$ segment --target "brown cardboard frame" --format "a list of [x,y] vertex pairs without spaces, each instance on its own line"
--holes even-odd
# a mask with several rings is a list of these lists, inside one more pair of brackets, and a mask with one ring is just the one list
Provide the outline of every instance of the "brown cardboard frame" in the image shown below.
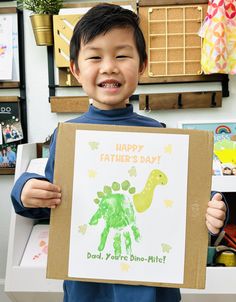
[[[211,132],[206,131],[175,129],[165,129],[145,127],[112,126],[104,125],[99,125],[60,123],[58,128],[56,152],[54,178],[54,183],[58,184],[62,189],[62,204],[57,208],[52,210],[51,214],[48,257],[47,274],[47,278],[58,279],[65,279],[95,282],[114,283],[154,286],[192,288],[205,288],[206,263],[207,251],[208,234],[205,222],[205,215],[208,201],[210,197],[211,184],[213,136]],[[188,175],[187,206],[187,215],[186,234],[185,257],[184,284],[179,284],[142,282],[142,279],[138,282],[110,280],[104,280],[68,278],[68,268],[71,212],[72,200],[72,189],[74,160],[75,132],[77,129],[99,131],[110,131],[148,133],[177,134],[185,134],[189,135],[189,152]]]

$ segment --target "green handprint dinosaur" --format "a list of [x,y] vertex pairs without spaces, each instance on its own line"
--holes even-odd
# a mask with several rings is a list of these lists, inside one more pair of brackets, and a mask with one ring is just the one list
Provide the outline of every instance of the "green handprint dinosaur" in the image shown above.
[[[105,186],[102,192],[97,192],[97,198],[93,200],[100,206],[90,220],[89,225],[97,225],[100,219],[103,218],[106,224],[100,238],[100,243],[98,247],[98,251],[103,251],[105,247],[108,235],[112,228],[118,231],[117,232],[114,237],[113,245],[115,256],[120,256],[122,251],[121,248],[121,232],[124,231],[123,236],[125,241],[126,253],[129,254],[131,253],[132,242],[130,232],[124,230],[128,225],[131,229],[135,240],[138,241],[140,238],[140,232],[136,225],[134,208],[127,195],[117,191],[125,191],[132,195],[136,191],[134,187],[131,187],[129,181],[125,180],[121,185],[117,182],[113,182],[111,187],[109,186]],[[154,191],[157,185],[163,185],[167,184],[168,180],[167,176],[161,170],[153,169],[149,176],[142,192],[134,195],[133,198],[134,205],[137,212],[143,212],[149,208],[152,202]]]
[[106,224],[100,238],[100,243],[98,247],[98,251],[103,251],[105,247],[107,239],[109,233],[112,228],[118,231],[117,232],[114,237],[113,245],[115,256],[120,256],[122,251],[121,247],[122,233],[123,230],[123,238],[125,243],[126,253],[129,254],[131,253],[132,241],[130,232],[124,229],[128,226],[131,228],[134,239],[138,241],[140,237],[140,232],[136,226],[134,209],[132,204],[126,195],[117,192],[122,190],[131,194],[135,194],[135,188],[130,186],[130,182],[126,180],[120,184],[114,181],[111,187],[105,185],[103,192],[98,192],[97,195],[98,197],[94,201],[99,204],[99,208],[90,220],[89,225],[97,225],[100,219],[102,218],[105,220]]

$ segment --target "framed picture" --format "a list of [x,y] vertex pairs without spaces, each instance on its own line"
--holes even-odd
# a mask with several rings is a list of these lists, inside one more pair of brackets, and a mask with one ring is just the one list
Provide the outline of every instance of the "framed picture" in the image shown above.
[[[1,27],[0,36],[0,62],[1,67],[0,72],[0,81],[4,81],[8,83],[15,81],[20,81],[19,70],[19,56],[18,33],[18,16],[14,11],[14,7],[8,9],[8,13],[4,13],[4,7],[0,7],[0,29]],[[13,9],[13,13],[11,13],[11,9]]]
[[6,175],[9,174],[14,174],[16,161],[16,157],[17,145],[22,142],[23,136],[23,132],[20,117],[20,102],[18,96],[1,96],[0,99],[0,174]]
[[2,125],[0,123],[0,146],[3,142],[2,137],[3,136],[2,131]]
[[0,97],[0,125],[1,123],[0,131],[1,135],[0,144],[4,144],[2,143],[8,144],[14,142],[18,142],[23,139],[23,132],[21,123],[20,118],[20,110],[19,101],[18,97],[6,96],[8,97]]
[[23,133],[21,123],[18,118],[13,118],[15,119],[8,120],[1,123],[2,125],[2,131],[5,144],[6,143],[14,142],[23,139]]
[[217,176],[226,175],[236,175],[236,120],[220,120],[216,121],[178,121],[178,127],[183,129],[187,129],[202,130],[212,131],[214,135],[214,144],[213,167],[213,175]]
[[0,146],[0,169],[3,168],[15,168],[16,163],[16,159],[17,145],[15,144],[3,144],[1,145]]

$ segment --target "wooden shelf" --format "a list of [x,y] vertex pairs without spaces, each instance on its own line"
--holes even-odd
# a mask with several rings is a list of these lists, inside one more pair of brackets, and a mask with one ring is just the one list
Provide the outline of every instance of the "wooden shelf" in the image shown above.
[[11,102],[16,102],[20,101],[20,98],[16,96],[0,96],[0,103],[4,102],[8,102],[13,103]]
[[211,91],[213,92],[194,92],[172,93],[154,94],[140,95],[139,100],[139,110],[152,110],[175,109],[199,108],[213,108],[222,106],[222,92],[218,91],[217,92]]
[[51,111],[52,112],[63,113],[61,112],[68,113],[82,113],[87,111],[89,106],[89,98],[85,96],[57,96],[53,97],[50,97]]
[[7,82],[0,82],[0,89],[10,89],[19,88],[20,84],[20,83],[15,81],[9,82],[5,81]]
[[0,175],[11,175],[15,173],[15,168],[1,168],[0,166]]

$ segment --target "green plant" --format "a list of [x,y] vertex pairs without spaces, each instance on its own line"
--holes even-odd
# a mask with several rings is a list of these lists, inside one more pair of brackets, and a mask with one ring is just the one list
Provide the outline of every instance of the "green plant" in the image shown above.
[[54,14],[58,14],[58,13],[60,9],[63,5],[63,0],[18,0],[19,5],[23,6],[24,8],[29,10],[36,14],[48,14],[52,15]]

